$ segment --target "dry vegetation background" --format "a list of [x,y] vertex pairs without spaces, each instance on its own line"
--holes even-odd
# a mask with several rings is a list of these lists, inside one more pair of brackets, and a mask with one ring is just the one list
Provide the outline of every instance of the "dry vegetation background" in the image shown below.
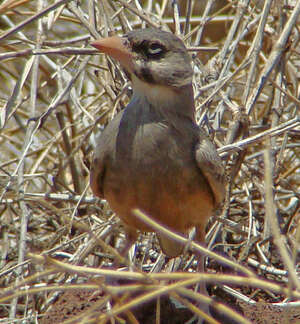
[[[201,279],[210,282],[209,292],[215,299],[237,310],[238,314],[216,302],[220,323],[226,323],[225,313],[230,323],[300,323],[300,283],[299,279],[300,131],[299,111],[300,103],[300,18],[300,1],[246,1],[175,1],[103,0],[93,1],[5,0],[0,6],[0,251],[0,323],[60,323],[64,321],[87,323],[182,323],[199,311],[189,303],[201,297],[187,288]],[[129,29],[154,26],[175,32],[185,41],[194,60],[195,72],[195,91],[198,121],[214,139],[228,171],[228,198],[222,211],[210,220],[207,239],[210,250],[227,257],[226,265],[217,255],[209,258],[206,275],[194,274],[195,260],[188,252],[183,259],[167,260],[161,254],[153,234],[142,235],[135,250],[133,273],[114,271],[110,266],[114,258],[114,252],[105,247],[105,243],[117,247],[122,243],[123,236],[118,222],[105,202],[94,199],[89,188],[89,168],[96,137],[118,110],[124,108],[131,94],[131,88],[119,66],[89,46],[90,39],[106,36],[111,32],[122,34]],[[134,280],[121,282],[119,287],[110,283],[121,278]],[[161,296],[172,296],[173,303]]]

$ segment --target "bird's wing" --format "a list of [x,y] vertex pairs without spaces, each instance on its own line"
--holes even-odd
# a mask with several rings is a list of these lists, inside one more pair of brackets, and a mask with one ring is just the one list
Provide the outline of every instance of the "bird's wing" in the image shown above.
[[93,159],[92,166],[90,173],[90,185],[95,196],[99,197],[100,198],[104,198],[103,186],[104,170],[104,165],[103,156],[100,154],[96,154]]
[[206,134],[201,132],[199,136],[199,140],[195,148],[195,156],[197,164],[203,174],[208,182],[212,190],[215,199],[216,205],[220,204],[224,200],[225,194],[225,170],[222,163],[221,159],[218,154],[215,147]]

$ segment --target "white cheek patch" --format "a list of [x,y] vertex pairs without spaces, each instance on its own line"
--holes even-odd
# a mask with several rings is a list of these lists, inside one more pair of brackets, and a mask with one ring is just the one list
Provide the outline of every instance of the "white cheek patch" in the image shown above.
[[169,67],[169,63],[165,60],[155,61],[148,62],[147,64],[141,59],[136,59],[135,62],[134,74],[142,81],[149,83],[154,87],[155,83],[160,84],[160,87],[180,87],[185,86],[192,83],[193,73],[192,71],[181,70],[177,65],[177,71],[176,75],[171,72]]
[[135,95],[139,97],[145,97],[149,103],[150,101],[154,106],[156,102],[157,104],[162,103],[162,102],[166,103],[170,101],[170,100],[174,95],[174,90],[170,87],[169,86],[157,85],[152,83],[148,83],[141,80],[136,76],[134,74],[132,77],[132,82]]

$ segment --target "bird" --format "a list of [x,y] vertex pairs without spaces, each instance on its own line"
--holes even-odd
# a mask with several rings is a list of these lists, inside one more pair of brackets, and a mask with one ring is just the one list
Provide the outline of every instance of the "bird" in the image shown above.
[[[154,230],[132,214],[134,209],[139,209],[154,220],[177,233],[186,235],[191,228],[197,229],[195,239],[204,245],[205,239],[205,228],[209,218],[225,198],[225,170],[215,146],[205,131],[197,125],[195,114],[195,105],[193,87],[193,71],[191,58],[182,40],[172,33],[155,28],[131,30],[123,36],[112,36],[91,41],[91,45],[119,63],[132,85],[132,97],[128,105],[109,122],[101,134],[96,145],[90,174],[90,184],[94,195],[107,200],[111,208],[124,223],[128,242],[132,245],[137,238],[138,232],[151,232]],[[161,249],[166,256],[173,258],[183,253],[184,246],[161,233],[157,233]]]

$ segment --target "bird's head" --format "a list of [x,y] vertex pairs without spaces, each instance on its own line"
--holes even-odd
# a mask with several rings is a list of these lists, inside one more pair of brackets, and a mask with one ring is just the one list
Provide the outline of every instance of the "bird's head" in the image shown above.
[[137,87],[154,86],[171,88],[176,91],[185,86],[192,84],[193,71],[191,65],[191,59],[183,42],[177,37],[171,33],[156,29],[150,28],[131,31],[122,37],[116,36],[100,39],[92,42],[91,45],[100,51],[107,54],[119,62],[126,72],[133,84],[133,88]]

